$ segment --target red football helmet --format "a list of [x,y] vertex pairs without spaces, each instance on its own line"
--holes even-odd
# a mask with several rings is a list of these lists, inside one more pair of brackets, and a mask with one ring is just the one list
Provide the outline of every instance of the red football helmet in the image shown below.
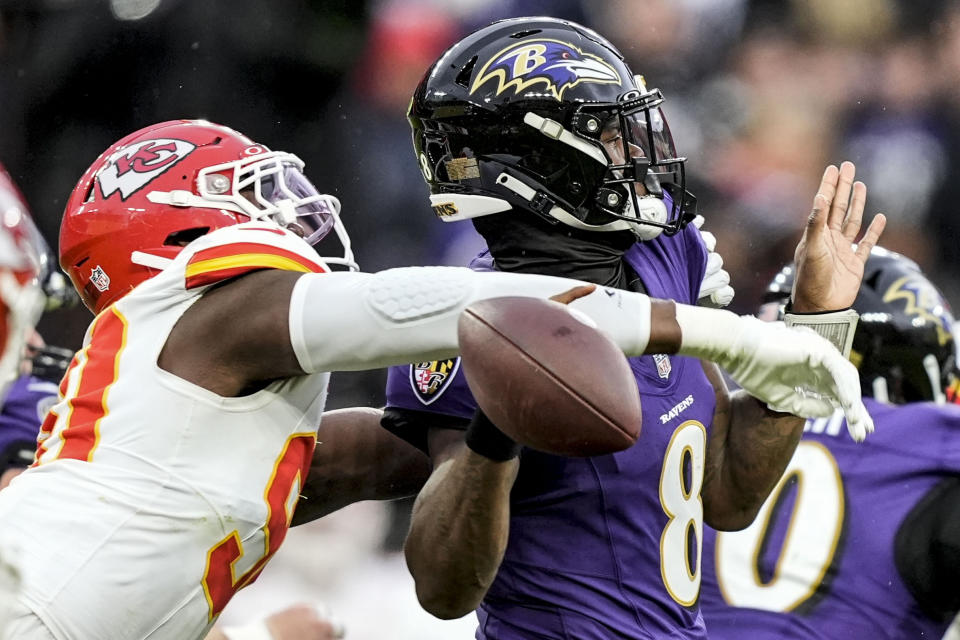
[[44,297],[40,284],[44,270],[48,267],[49,255],[46,245],[34,224],[21,194],[4,168],[0,165],[0,401],[8,386],[17,376],[25,342],[42,312]]
[[300,232],[308,243],[316,244],[333,228],[345,250],[342,258],[324,258],[329,263],[356,269],[347,234],[339,219],[340,202],[333,196],[320,194],[302,172],[304,163],[293,154],[270,150],[227,127],[200,120],[177,120],[152,125],[126,136],[100,155],[79,180],[66,205],[60,233],[60,263],[88,308],[97,313],[142,282],[160,272],[190,241],[215,229],[255,220],[268,220]]

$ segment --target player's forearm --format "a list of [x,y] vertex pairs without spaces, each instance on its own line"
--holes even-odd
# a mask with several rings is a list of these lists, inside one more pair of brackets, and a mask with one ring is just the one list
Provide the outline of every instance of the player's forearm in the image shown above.
[[702,492],[705,522],[717,530],[737,530],[749,526],[789,462],[802,434],[804,420],[794,416],[770,411],[764,404],[742,391],[731,393],[727,406],[719,408],[715,418],[707,453],[704,488]]
[[467,614],[478,606],[496,575],[506,547],[509,530],[509,495],[519,467],[518,461],[494,462],[463,446],[456,455],[438,466],[417,498],[405,550],[408,567],[415,580],[417,596],[423,608],[438,618],[453,619]]
[[[375,274],[352,273],[306,274],[295,285],[290,301],[289,319],[291,344],[302,369],[307,372],[363,369],[452,357],[458,354],[457,324],[460,313],[474,301],[501,296],[550,297],[586,283],[562,278],[514,273],[476,273],[463,268],[426,267],[395,269]],[[645,295],[617,290],[597,290],[570,305],[594,321],[628,356],[645,353],[651,339],[664,341],[663,331],[650,329],[657,320],[651,316],[651,299]],[[659,352],[673,352],[680,345],[677,331],[672,344],[668,343]]]
[[365,500],[387,500],[416,495],[430,474],[430,463],[426,455],[411,445],[391,434],[380,426],[382,410],[370,408],[351,408],[325,412],[322,418],[310,471],[304,484],[292,521],[293,526],[314,520],[355,502]]
[[[587,284],[575,280],[528,274],[504,273],[476,273],[464,268],[423,267],[394,269],[374,274],[354,273],[306,274],[299,278],[290,297],[289,312],[290,344],[302,371],[309,372],[360,369],[447,358],[458,354],[457,322],[462,311],[473,302],[496,297],[511,296],[547,298]],[[768,361],[758,368],[753,366],[760,339],[750,339],[750,334],[767,335],[773,329],[762,330],[748,320],[726,311],[658,301],[641,294],[608,288],[599,288],[571,302],[570,307],[591,319],[628,357],[653,352],[689,355],[739,369],[749,380],[772,368]]]

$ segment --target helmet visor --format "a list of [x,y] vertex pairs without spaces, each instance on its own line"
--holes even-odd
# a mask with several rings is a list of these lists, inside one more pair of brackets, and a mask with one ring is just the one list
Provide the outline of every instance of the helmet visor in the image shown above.
[[649,164],[648,172],[662,182],[680,184],[680,168],[675,145],[669,127],[659,107],[652,107],[626,111],[614,118],[622,131],[623,144],[640,149]]
[[296,216],[295,221],[286,224],[298,226],[306,241],[312,245],[317,243],[330,232],[334,224],[334,217],[337,213],[336,202],[329,196],[320,193],[299,168],[289,163],[283,163],[283,171],[265,176],[260,185],[263,197],[268,204],[280,208],[291,206]]
[[333,229],[339,209],[339,202],[329,195],[321,194],[303,173],[301,165],[290,157],[273,157],[240,168],[236,177],[237,190],[261,211],[261,215],[269,216],[282,226],[290,227],[301,232],[305,240],[312,245],[317,243]]

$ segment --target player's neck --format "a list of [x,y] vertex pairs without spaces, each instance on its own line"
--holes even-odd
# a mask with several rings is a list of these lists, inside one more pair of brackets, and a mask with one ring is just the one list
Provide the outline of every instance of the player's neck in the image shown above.
[[626,288],[629,274],[622,256],[635,241],[630,233],[580,233],[561,224],[553,225],[537,220],[531,222],[529,213],[511,211],[501,215],[477,219],[474,224],[486,241],[498,269],[504,271],[568,277],[611,287]]

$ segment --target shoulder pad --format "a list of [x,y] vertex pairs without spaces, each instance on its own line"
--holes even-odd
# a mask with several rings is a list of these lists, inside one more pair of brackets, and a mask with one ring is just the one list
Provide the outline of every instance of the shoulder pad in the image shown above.
[[210,285],[257,270],[275,269],[305,272],[321,273],[330,271],[313,249],[300,238],[287,230],[261,222],[252,222],[217,230],[198,239],[184,249],[184,253],[189,253],[185,269],[185,288],[190,289]]

